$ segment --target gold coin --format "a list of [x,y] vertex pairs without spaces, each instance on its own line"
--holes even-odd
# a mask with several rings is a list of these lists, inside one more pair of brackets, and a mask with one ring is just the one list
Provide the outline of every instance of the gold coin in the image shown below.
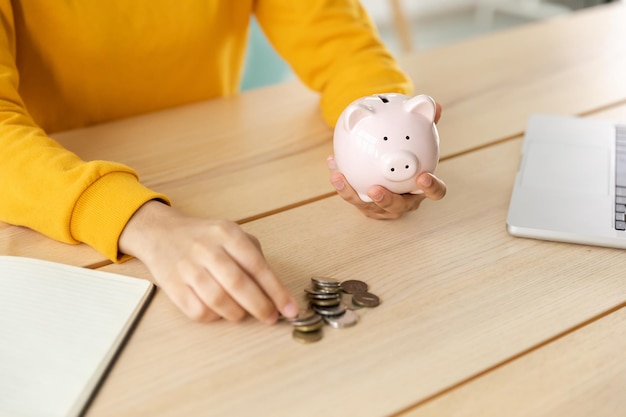
[[330,317],[324,317],[324,321],[330,325],[331,327],[339,329],[342,328],[350,327],[354,325],[358,322],[359,317],[357,313],[351,310],[347,310],[345,313],[340,316]]
[[307,322],[315,318],[316,314],[317,315],[315,311],[311,309],[306,309],[308,310],[301,310],[299,311],[297,316],[292,318],[285,318],[287,321],[293,324],[296,323]]
[[340,281],[333,278],[316,276],[311,278],[311,280],[314,286],[325,287],[339,287],[340,285]]
[[298,325],[294,325],[294,329],[298,331],[308,333],[306,332],[311,332],[319,330],[323,327],[324,323],[320,315],[319,320],[318,320],[314,322],[305,324]]
[[316,331],[310,332],[302,332],[294,329],[292,333],[293,339],[301,343],[306,344],[313,343],[318,341],[322,339],[323,334],[321,329]]
[[292,326],[296,327],[313,325],[317,323],[321,320],[321,316],[316,313],[315,315],[309,318],[304,319],[300,320],[295,320],[291,322]]
[[308,299],[330,299],[337,298],[341,295],[338,293],[333,293],[325,292],[317,293],[311,292],[307,292],[306,296],[307,296]]

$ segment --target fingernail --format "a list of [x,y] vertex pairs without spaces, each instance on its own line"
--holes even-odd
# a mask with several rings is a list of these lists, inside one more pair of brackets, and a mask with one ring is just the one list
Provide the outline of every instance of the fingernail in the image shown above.
[[345,186],[345,184],[341,177],[333,176],[331,180],[331,182],[335,189],[339,191],[343,189]]
[[421,176],[419,181],[421,186],[425,187],[429,187],[432,185],[433,179],[431,175],[430,174],[426,174],[426,175]]
[[327,159],[327,165],[330,170],[336,170],[336,164],[335,160],[333,156],[328,156]]
[[288,303],[283,309],[283,315],[290,318],[295,317],[298,313],[298,306],[293,303]]
[[381,201],[383,199],[384,195],[382,191],[378,190],[379,191],[375,191],[371,196],[372,199],[377,202]]

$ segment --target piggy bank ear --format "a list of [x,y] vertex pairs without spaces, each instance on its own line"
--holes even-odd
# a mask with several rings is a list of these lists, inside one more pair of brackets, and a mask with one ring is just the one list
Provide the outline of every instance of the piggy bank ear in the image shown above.
[[350,132],[354,129],[358,122],[370,116],[374,115],[374,109],[366,105],[358,103],[359,104],[352,104],[347,108],[345,113],[344,120],[345,128]]
[[413,113],[417,113],[422,115],[427,118],[430,122],[434,122],[436,111],[436,105],[434,100],[430,96],[423,94],[411,98],[404,102],[404,107],[405,111]]

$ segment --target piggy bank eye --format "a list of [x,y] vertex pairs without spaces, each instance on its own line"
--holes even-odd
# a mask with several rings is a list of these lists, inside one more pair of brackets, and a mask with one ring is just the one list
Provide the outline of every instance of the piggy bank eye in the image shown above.
[[405,139],[408,140],[411,138],[408,136],[406,136]]
[[388,139],[388,137],[386,136],[382,138],[384,139],[382,140],[387,141]]

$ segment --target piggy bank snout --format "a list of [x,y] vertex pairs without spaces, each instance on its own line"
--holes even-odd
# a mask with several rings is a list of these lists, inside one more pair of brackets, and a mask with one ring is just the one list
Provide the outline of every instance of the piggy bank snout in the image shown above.
[[415,154],[411,152],[403,150],[383,154],[380,159],[381,163],[382,173],[387,180],[396,182],[407,180],[414,176],[418,173],[419,161]]

